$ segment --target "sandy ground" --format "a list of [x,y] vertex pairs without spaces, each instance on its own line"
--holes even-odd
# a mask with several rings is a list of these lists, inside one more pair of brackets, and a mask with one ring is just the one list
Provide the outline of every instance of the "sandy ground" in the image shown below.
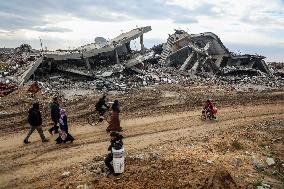
[[[201,103],[197,104],[190,103],[194,101],[200,102],[203,92],[197,87],[189,93],[176,88],[162,92],[165,88],[153,91],[142,91],[131,94],[132,98],[117,95],[116,97],[127,107],[121,117],[126,153],[126,168],[125,173],[117,177],[107,175],[107,171],[103,164],[103,158],[108,153],[109,137],[105,130],[107,122],[95,127],[88,126],[85,119],[90,109],[90,98],[70,102],[66,105],[70,114],[71,126],[70,131],[76,138],[73,144],[56,145],[54,140],[57,136],[50,136],[46,130],[50,123],[45,124],[45,135],[49,138],[50,142],[42,144],[36,131],[30,138],[31,144],[23,145],[23,139],[27,132],[27,125],[22,114],[25,109],[17,108],[18,103],[26,108],[31,101],[23,98],[22,102],[15,103],[6,99],[7,108],[3,106],[3,110],[17,113],[1,118],[0,153],[0,188],[254,188],[262,183],[267,183],[274,188],[283,188],[284,178],[284,95],[282,91],[253,94],[255,98],[251,98],[252,93],[239,94],[223,91],[222,95],[216,96],[219,107],[218,121],[201,121],[200,116]],[[269,166],[265,161],[267,157],[272,157],[275,161],[275,165]],[[69,171],[70,175],[66,177],[61,176],[64,171]],[[42,102],[50,100],[40,97]],[[255,166],[257,161],[263,166]],[[44,107],[42,112],[47,111],[48,107]],[[134,97],[136,103],[131,103]]]

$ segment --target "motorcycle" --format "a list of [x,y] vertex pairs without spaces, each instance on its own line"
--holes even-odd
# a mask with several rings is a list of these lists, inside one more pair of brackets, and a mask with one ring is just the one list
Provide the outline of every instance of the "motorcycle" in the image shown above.
[[213,120],[217,120],[217,114],[218,110],[217,107],[213,107],[213,108],[212,112],[211,110],[203,110],[202,112],[201,119],[206,120],[206,119]]

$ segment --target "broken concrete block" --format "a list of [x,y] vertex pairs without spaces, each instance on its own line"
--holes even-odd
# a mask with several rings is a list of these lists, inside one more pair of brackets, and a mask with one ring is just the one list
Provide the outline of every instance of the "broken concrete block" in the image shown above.
[[108,72],[104,72],[102,75],[102,77],[109,77],[114,73],[111,71],[106,71]]
[[273,158],[267,158],[266,161],[266,163],[270,166],[275,164],[275,162]]
[[69,177],[71,173],[70,171],[67,171],[63,172],[64,173],[60,176],[65,177]]

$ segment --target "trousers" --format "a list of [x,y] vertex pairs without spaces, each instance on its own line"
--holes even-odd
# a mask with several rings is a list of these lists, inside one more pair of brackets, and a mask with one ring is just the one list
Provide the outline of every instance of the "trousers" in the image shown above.
[[38,130],[37,131],[39,134],[41,138],[41,140],[45,140],[45,138],[42,127],[40,126],[31,126],[31,127],[25,139],[27,142],[29,138],[34,131],[34,130]]

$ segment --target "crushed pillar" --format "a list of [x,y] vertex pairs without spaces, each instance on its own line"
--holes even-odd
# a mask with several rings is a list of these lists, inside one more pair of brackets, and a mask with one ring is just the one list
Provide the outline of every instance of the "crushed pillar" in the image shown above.
[[145,50],[143,38],[143,33],[140,37],[141,53],[142,54],[146,53],[145,52]]
[[185,71],[188,67],[191,62],[192,62],[193,58],[195,55],[195,53],[191,53],[190,55],[185,61],[179,70],[181,71]]
[[120,62],[118,55],[117,49],[115,49],[115,53],[116,63],[119,64]]
[[85,64],[88,70],[91,70],[90,61],[89,63],[89,58],[85,58],[85,60],[84,58]]

